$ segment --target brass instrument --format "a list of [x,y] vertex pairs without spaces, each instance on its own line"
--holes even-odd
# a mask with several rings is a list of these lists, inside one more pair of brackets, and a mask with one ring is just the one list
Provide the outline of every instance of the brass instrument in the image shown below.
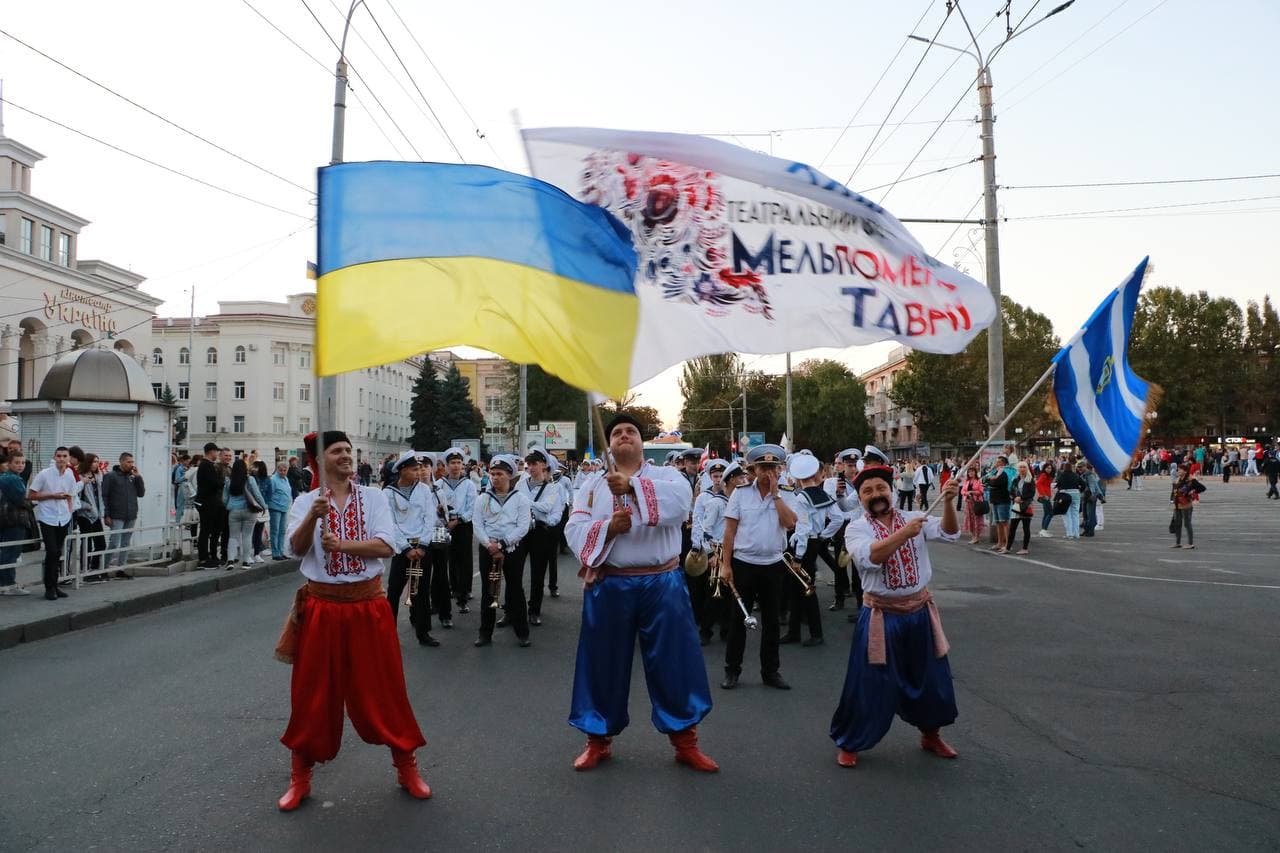
[[492,584],[491,595],[490,609],[497,609],[499,606],[498,599],[501,589],[503,570],[503,565],[506,554],[505,551],[500,550],[499,554],[493,558],[490,571],[487,580]]
[[803,595],[807,597],[815,595],[815,591],[808,574],[790,553],[784,552],[783,557],[783,561],[786,568],[800,583],[804,590]]
[[755,617],[751,616],[740,596],[733,585],[729,582],[728,586],[732,594],[743,614],[744,618],[744,625],[747,629],[754,630],[759,628],[759,620]]
[[722,598],[722,584],[720,571],[722,551],[722,547],[718,542],[712,545],[708,555],[708,565],[710,573],[710,582],[712,589],[711,597],[718,599]]
[[[407,605],[411,604],[413,597],[417,594],[420,582],[423,576],[423,570],[421,564],[421,557],[410,559],[406,569],[406,575],[409,581],[407,594],[404,603]],[[420,540],[416,538],[412,538],[408,540],[410,545],[410,550],[418,549]]]

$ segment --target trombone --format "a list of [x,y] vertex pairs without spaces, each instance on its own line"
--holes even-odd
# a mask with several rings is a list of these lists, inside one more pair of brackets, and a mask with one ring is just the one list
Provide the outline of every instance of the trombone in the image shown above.
[[720,569],[722,552],[722,546],[718,543],[713,543],[708,556],[708,560],[710,567],[710,584],[712,588],[711,597],[717,599],[722,598],[722,585]]
[[490,609],[495,609],[499,608],[498,599],[501,589],[503,570],[503,565],[506,554],[505,550],[500,550],[498,556],[492,559],[490,569],[487,580],[492,584],[491,593]]
[[789,552],[784,552],[782,558],[786,568],[803,587],[803,596],[808,597],[815,595],[814,587],[808,574]]
[[[409,580],[408,592],[404,601],[405,605],[411,605],[413,597],[417,594],[420,582],[423,576],[423,570],[421,564],[421,556],[410,559],[406,569],[406,575]],[[420,540],[416,538],[408,539],[411,550],[420,550]]]

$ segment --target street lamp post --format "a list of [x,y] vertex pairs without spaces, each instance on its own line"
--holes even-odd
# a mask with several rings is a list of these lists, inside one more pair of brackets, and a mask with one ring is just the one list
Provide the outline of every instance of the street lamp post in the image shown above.
[[[995,158],[991,63],[1002,48],[1015,38],[1069,7],[1075,0],[1067,0],[1027,27],[1009,35],[985,57],[959,3],[955,5],[970,35],[974,50],[959,48],[911,34],[910,39],[968,55],[978,63],[977,88],[979,98],[984,177],[984,222],[987,283],[995,304],[995,316],[988,330],[988,423],[992,426],[1000,424],[1005,415],[1003,331],[1002,318],[997,193]],[[1004,440],[1001,434],[992,438],[997,442]]]

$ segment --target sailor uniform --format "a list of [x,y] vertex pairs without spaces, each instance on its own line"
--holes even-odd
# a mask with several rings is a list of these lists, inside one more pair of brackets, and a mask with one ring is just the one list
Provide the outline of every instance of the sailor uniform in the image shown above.
[[[532,525],[525,540],[525,549],[529,559],[530,571],[530,593],[528,601],[528,612],[531,617],[540,615],[544,589],[546,583],[548,568],[556,563],[558,555],[557,527],[563,512],[564,503],[563,490],[552,479],[549,471],[546,479],[536,484],[527,476],[523,477],[513,489],[527,496],[531,508]],[[557,586],[553,578],[552,587]]]
[[496,620],[495,608],[489,606],[493,599],[492,583],[488,579],[494,561],[487,548],[492,541],[498,543],[505,554],[503,561],[503,582],[505,617],[520,640],[527,640],[529,635],[528,613],[523,586],[523,573],[526,550],[523,542],[532,524],[532,507],[527,493],[512,489],[502,497],[487,491],[477,499],[473,517],[474,535],[478,546],[479,566],[482,593],[480,639],[491,640]]
[[[437,517],[437,500],[429,488],[418,482],[404,488],[393,481],[383,491],[396,530],[395,554],[392,558],[387,581],[387,595],[394,616],[398,610],[408,578],[409,552],[416,548],[422,552],[419,563],[423,571],[416,593],[410,600],[410,621],[420,642],[430,645],[431,609],[428,599],[438,603],[439,595],[432,596],[434,575],[428,546]],[[444,593],[447,598],[447,584]]]
[[476,487],[469,477],[464,476],[456,481],[446,477],[437,481],[438,493],[448,506],[452,517],[458,521],[452,528],[448,552],[448,572],[449,586],[454,600],[461,609],[471,597],[473,570],[472,556],[473,550],[473,516],[477,492]]

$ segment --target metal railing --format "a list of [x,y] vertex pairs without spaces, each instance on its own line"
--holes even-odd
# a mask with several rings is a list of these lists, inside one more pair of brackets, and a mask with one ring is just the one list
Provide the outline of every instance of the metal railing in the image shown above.
[[[164,524],[139,525],[114,531],[109,529],[99,531],[69,532],[65,540],[61,570],[58,577],[59,583],[70,579],[76,589],[81,588],[85,579],[127,569],[167,564],[182,555],[194,553],[194,541],[188,525],[172,522]],[[39,537],[0,542],[0,547],[7,548],[16,547],[22,549],[16,562],[0,564],[0,569],[11,568],[18,570],[27,566],[41,568],[44,555],[42,550],[29,552],[37,557],[24,563],[25,546],[33,544],[43,545],[43,540]],[[144,542],[133,541],[138,533],[161,532],[156,541]],[[17,579],[17,585],[24,587],[37,587],[42,585],[42,579],[38,578],[27,582]],[[129,533],[130,541],[128,545],[112,545],[113,535],[119,537]],[[124,561],[106,567],[108,557],[124,553]],[[132,559],[135,553],[143,555],[141,559]],[[100,538],[101,542],[97,548],[94,541]]]

